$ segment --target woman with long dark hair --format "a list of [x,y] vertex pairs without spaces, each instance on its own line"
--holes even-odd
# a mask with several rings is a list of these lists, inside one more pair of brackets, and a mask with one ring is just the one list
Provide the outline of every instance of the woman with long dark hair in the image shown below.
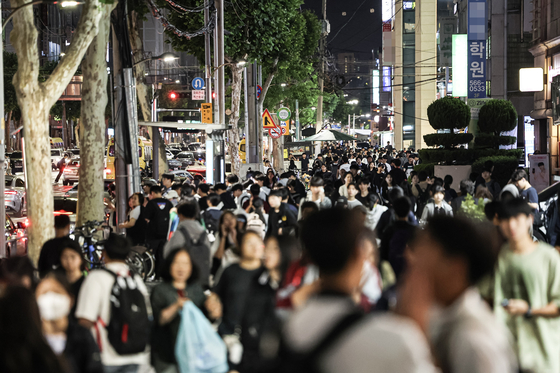
[[33,294],[30,289],[20,286],[7,286],[0,294],[0,372],[7,373],[64,373],[68,371],[64,363],[52,350],[43,335],[39,310]]
[[207,298],[198,280],[198,270],[186,248],[181,248],[173,251],[166,257],[162,267],[161,275],[163,282],[155,287],[151,295],[151,302],[154,319],[154,326],[151,347],[152,363],[157,373],[178,372],[177,363],[175,357],[175,344],[181,321],[180,313],[185,302],[190,300],[211,319],[218,319],[221,315],[221,305],[217,297],[213,293]]
[[128,219],[126,222],[119,224],[119,228],[126,228],[126,235],[131,240],[133,245],[144,245],[145,243],[147,223],[144,217],[144,209],[143,205],[144,201],[144,197],[142,193],[134,193],[128,200],[129,207],[128,212]]

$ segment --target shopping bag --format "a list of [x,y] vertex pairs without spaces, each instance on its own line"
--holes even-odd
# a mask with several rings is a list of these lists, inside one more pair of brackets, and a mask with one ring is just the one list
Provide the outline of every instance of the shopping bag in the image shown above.
[[181,322],[177,338],[175,349],[175,354],[180,373],[224,373],[228,371],[227,354],[227,350],[225,344],[204,315],[190,300],[184,303],[181,313]]

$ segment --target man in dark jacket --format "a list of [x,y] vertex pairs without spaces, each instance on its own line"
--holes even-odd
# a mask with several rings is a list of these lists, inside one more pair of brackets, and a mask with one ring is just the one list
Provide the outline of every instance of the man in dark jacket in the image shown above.
[[292,233],[297,226],[297,216],[290,210],[286,204],[282,202],[282,191],[278,190],[272,190],[268,198],[270,207],[268,223],[268,228],[266,234],[267,237],[274,236],[288,235]]
[[302,154],[301,165],[301,169],[302,173],[307,173],[309,170],[309,160],[306,153],[304,153]]
[[407,197],[401,197],[394,201],[393,208],[396,219],[385,231],[382,236],[380,251],[380,258],[389,262],[393,269],[398,280],[405,269],[406,263],[404,254],[407,244],[413,237],[418,227],[408,222],[408,216],[411,210],[411,203]]
[[58,162],[57,166],[59,170],[59,172],[55,180],[55,183],[58,183],[60,178],[61,177],[63,173],[67,163],[69,159],[69,155],[68,154],[64,154],[64,158],[63,158]]
[[220,183],[215,185],[214,189],[216,193],[220,196],[221,202],[223,203],[222,210],[232,209],[236,209],[237,206],[233,197],[230,191],[227,190],[227,186],[224,184]]
[[163,259],[163,246],[165,245],[169,228],[170,220],[170,211],[173,207],[172,203],[163,197],[161,187],[157,185],[153,185],[150,189],[150,200],[146,206],[144,213],[145,219],[148,225],[146,236],[146,240],[151,249],[154,251],[156,260],[156,265],[159,266]]
[[397,158],[394,158],[391,165],[391,171],[388,173],[392,176],[393,180],[393,185],[396,185],[400,186],[407,178],[405,173],[401,168],[401,160]]

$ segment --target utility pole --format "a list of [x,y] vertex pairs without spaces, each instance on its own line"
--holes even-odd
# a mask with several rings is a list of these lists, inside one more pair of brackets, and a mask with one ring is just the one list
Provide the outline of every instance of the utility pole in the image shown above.
[[[206,102],[212,103],[212,72],[211,49],[211,37],[209,32],[205,32],[204,39],[205,37],[205,73],[206,77],[205,81],[206,91]],[[204,5],[205,5],[204,14],[204,21],[205,27],[209,27],[210,14],[209,16],[210,11],[209,8],[210,0],[205,0]]]
[[295,120],[296,124],[296,141],[299,141],[300,139],[300,131],[299,112],[299,103],[297,99],[295,100],[296,116]]
[[[0,166],[2,169],[0,173],[0,195],[4,197],[5,185],[5,135],[5,126],[10,124],[4,122],[4,76],[2,72],[0,75],[0,121],[1,125],[0,132]],[[5,240],[6,238],[4,232],[0,236],[0,258],[6,258],[6,244]],[[5,228],[5,205],[2,203],[0,214],[0,226]],[[0,71],[3,71],[3,53],[0,53]],[[3,41],[0,37],[0,51],[3,51]],[[0,24],[2,18],[1,5],[0,1]]]
[[[318,100],[317,112],[316,133],[317,133],[321,130],[323,123],[323,103],[324,81],[323,77],[325,72],[325,59],[326,39],[329,32],[329,29],[326,12],[326,0],[322,0],[322,29],[320,43],[321,70],[318,81],[320,93]],[[315,152],[317,155],[320,151],[320,143],[316,141]]]
[[216,0],[217,18],[218,44],[217,42],[218,47],[215,53],[218,57],[218,74],[219,96],[216,97],[219,101],[219,124],[222,125],[222,128],[226,129],[225,122],[225,70],[224,47],[224,0]]

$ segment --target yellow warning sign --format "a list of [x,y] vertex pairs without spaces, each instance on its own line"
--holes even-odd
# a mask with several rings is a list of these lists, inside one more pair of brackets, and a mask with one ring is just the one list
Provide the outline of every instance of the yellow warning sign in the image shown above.
[[269,128],[269,129],[277,127],[268,109],[265,109],[265,110],[262,116],[263,120],[263,128]]
[[202,103],[201,106],[201,118],[202,116],[201,122],[207,124],[211,124],[213,123],[212,118],[212,103]]

